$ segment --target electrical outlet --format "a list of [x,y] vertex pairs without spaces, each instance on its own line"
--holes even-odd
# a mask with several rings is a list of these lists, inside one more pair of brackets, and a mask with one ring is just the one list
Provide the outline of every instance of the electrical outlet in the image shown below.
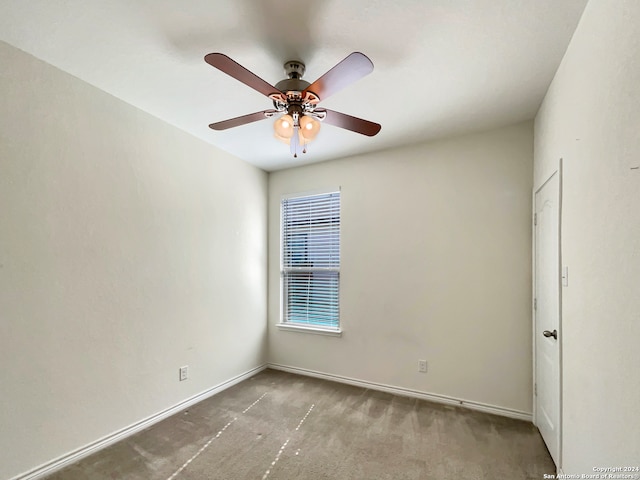
[[184,366],[179,368],[179,380],[182,381],[187,380],[188,378],[188,366]]
[[428,372],[427,371],[427,361],[425,360],[419,360],[418,362],[419,372],[424,373]]

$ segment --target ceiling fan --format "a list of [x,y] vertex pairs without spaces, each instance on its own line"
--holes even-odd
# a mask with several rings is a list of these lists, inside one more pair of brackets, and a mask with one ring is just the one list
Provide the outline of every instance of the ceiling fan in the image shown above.
[[369,58],[360,52],[353,52],[311,84],[302,79],[306,66],[300,61],[288,61],[283,65],[288,78],[280,81],[273,86],[222,53],[210,53],[205,56],[205,61],[209,64],[266,96],[272,100],[274,108],[257,112],[210,124],[209,127],[215,130],[224,130],[283,114],[274,122],[275,137],[290,145],[291,152],[296,158],[301,148],[305,154],[307,144],[315,138],[319,131],[321,122],[342,128],[368,136],[374,136],[380,131],[381,125],[376,123],[324,108],[318,108],[318,103],[368,74],[373,70],[373,64]]

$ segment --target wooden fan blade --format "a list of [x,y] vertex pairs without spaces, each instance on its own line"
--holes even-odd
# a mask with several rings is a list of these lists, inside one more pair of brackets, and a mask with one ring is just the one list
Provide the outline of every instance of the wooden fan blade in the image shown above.
[[345,87],[354,82],[367,75],[373,71],[373,64],[369,58],[360,52],[353,52],[305,89],[305,92],[309,91],[315,94],[322,100],[336,93]]
[[280,93],[279,90],[227,56],[220,53],[209,53],[204,58],[207,63],[259,92],[268,97],[270,95]]
[[326,112],[326,115],[323,121],[325,123],[359,133],[368,136],[375,136],[381,129],[381,124],[376,123],[342,113],[326,109],[316,109],[316,112]]
[[209,127],[215,130],[224,130],[235,127],[251,123],[268,118],[271,118],[278,111],[274,110],[266,110],[230,119],[210,124]]

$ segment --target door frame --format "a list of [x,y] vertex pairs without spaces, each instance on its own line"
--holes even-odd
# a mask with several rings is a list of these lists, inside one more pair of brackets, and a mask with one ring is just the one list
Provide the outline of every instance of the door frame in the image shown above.
[[532,349],[533,367],[532,390],[533,409],[532,416],[533,424],[537,426],[537,401],[536,388],[537,374],[536,370],[537,360],[537,339],[536,310],[533,302],[536,297],[536,281],[537,277],[536,264],[536,227],[533,220],[536,213],[536,195],[549,181],[554,175],[558,175],[558,261],[557,269],[558,293],[558,329],[560,334],[558,341],[558,374],[559,378],[558,413],[558,460],[557,471],[562,472],[563,430],[563,355],[562,300],[562,219],[563,187],[563,158],[559,158],[557,169],[551,172],[537,188],[534,186],[532,197],[532,298],[531,306],[532,316]]

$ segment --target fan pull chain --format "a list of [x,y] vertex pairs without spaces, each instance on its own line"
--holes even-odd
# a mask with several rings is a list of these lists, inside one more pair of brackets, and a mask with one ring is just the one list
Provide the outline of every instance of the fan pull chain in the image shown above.
[[293,154],[294,158],[297,158],[298,154],[297,156],[299,145],[299,126],[294,126],[293,130],[293,134],[291,138],[290,149],[291,153]]

